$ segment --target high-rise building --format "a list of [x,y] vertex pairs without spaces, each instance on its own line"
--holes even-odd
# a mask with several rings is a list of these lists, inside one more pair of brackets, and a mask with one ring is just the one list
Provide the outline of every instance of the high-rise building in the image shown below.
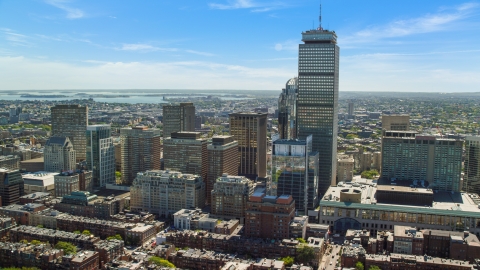
[[413,131],[384,131],[382,151],[382,167],[381,178],[386,180],[401,181],[410,181],[415,185],[427,187],[427,183],[421,181],[427,181],[430,188],[435,190],[444,191],[460,191],[460,179],[462,164],[462,159],[463,141],[459,140],[438,138],[426,135],[420,135]]
[[350,182],[353,180],[354,160],[353,158],[347,155],[343,155],[338,157],[337,166],[337,185],[338,183],[339,182]]
[[480,194],[480,136],[467,136],[465,142],[465,153],[464,172],[463,191],[471,193],[475,193]]
[[111,136],[111,129],[109,125],[89,125],[86,132],[87,136],[87,168],[92,171],[93,179],[93,183],[95,187],[104,187],[108,183],[115,183],[115,151],[113,143],[113,139]]
[[178,105],[167,104],[169,105],[163,105],[163,138],[169,138],[173,132],[190,131],[195,131],[195,123],[196,119],[195,114],[195,106],[190,101],[185,103],[181,103]]
[[80,189],[79,174],[78,174],[74,172],[63,172],[59,174],[54,176],[55,196],[58,197],[62,197],[68,195],[69,195],[73,192],[81,190]]
[[200,175],[182,174],[182,172],[153,170],[138,173],[131,187],[131,209],[135,211],[147,211],[154,214],[167,217],[171,214],[173,214],[182,209],[203,208],[205,200],[205,185]]
[[353,118],[354,114],[354,104],[353,102],[349,102],[348,105],[348,114],[349,118]]
[[79,105],[57,105],[51,108],[52,136],[64,136],[69,138],[73,145],[76,152],[76,162],[86,160],[86,130],[88,123],[88,107]]
[[121,175],[122,173],[121,179],[124,184],[130,185],[135,178],[138,172],[141,172],[149,170],[156,170],[160,169],[161,147],[161,131],[158,129],[149,129],[148,127],[138,126],[139,127],[127,128],[122,128],[120,131],[121,155],[122,162]]
[[207,178],[208,164],[208,159],[207,148],[208,140],[201,138],[201,132],[173,132],[170,138],[164,139],[164,150],[163,154],[164,162],[164,168],[167,170],[172,170],[179,171],[183,173],[196,174],[201,176],[204,182]]
[[281,239],[289,238],[289,226],[295,215],[295,203],[291,195],[273,196],[267,196],[264,190],[256,190],[250,197],[247,206],[244,233],[246,237],[258,238]]
[[408,131],[410,128],[410,116],[408,115],[382,115],[382,129],[388,131]]
[[0,168],[0,191],[1,205],[6,206],[20,202],[20,197],[24,195],[24,181],[21,174],[19,170],[9,170]]
[[215,181],[224,174],[232,175],[236,175],[238,172],[238,165],[239,161],[238,154],[238,142],[234,140],[232,136],[214,136],[212,139],[212,143],[207,145],[208,159],[208,172],[206,184],[206,203],[210,205],[211,199],[211,192],[214,187]]
[[316,208],[318,204],[318,196],[317,192],[318,188],[318,152],[312,152],[312,136],[308,136],[306,140],[277,140],[273,142],[272,153],[272,172],[271,170],[272,181],[277,182],[277,195],[292,195],[295,202],[295,207],[300,213],[307,214],[308,210],[312,210]]
[[278,126],[280,139],[292,139],[296,138],[296,106],[298,87],[298,78],[295,77],[291,79],[286,83],[286,87],[283,89],[278,101]]
[[308,135],[313,135],[313,151],[320,152],[319,161],[319,196],[322,196],[327,190],[329,186],[335,184],[336,180],[337,146],[338,114],[339,57],[340,50],[337,44],[337,37],[334,31],[328,31],[320,27],[316,30],[311,30],[302,32],[302,40],[304,44],[299,44],[298,77],[297,118],[297,133],[299,139],[305,139]]
[[238,175],[245,176],[250,179],[255,180],[258,178],[266,178],[267,157],[267,113],[252,113],[240,112],[229,114],[230,124],[230,134],[238,143],[239,162],[238,171]]
[[48,172],[59,172],[65,170],[74,170],[76,167],[76,152],[73,145],[68,137],[59,137],[55,136],[49,138],[45,144],[44,153],[44,170]]
[[245,177],[241,176],[231,176],[227,174],[224,174],[220,177],[218,177],[211,192],[211,213],[222,218],[237,219],[244,223],[245,213],[247,203],[254,190],[254,182]]

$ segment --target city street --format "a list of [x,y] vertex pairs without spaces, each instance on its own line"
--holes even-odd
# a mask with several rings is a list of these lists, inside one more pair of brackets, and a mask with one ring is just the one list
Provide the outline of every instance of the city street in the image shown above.
[[[337,263],[339,259],[339,253],[342,247],[343,246],[335,245],[331,245],[332,249],[331,252],[326,253],[324,256],[318,269],[321,270],[332,270],[336,269]],[[329,248],[326,249],[329,250]]]

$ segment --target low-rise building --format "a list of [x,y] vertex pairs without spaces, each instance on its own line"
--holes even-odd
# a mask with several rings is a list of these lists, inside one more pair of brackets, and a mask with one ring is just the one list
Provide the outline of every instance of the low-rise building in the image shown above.
[[233,220],[226,221],[222,221],[216,224],[218,225],[215,226],[215,230],[214,232],[218,234],[222,234],[229,235],[233,233],[239,226],[239,220],[231,219]]
[[154,225],[148,224],[143,224],[139,223],[141,224],[132,225],[128,225],[126,230],[125,233],[125,240],[126,244],[131,245],[143,245],[145,242],[154,237],[157,232],[157,231]]
[[99,269],[99,253],[95,251],[82,251],[72,256],[72,257],[69,263],[70,267],[70,269],[75,270],[82,270]]
[[423,270],[431,269],[454,270],[474,270],[473,265],[468,262],[461,260],[442,259],[442,258],[427,256],[428,255],[421,256],[409,255],[393,253],[389,255],[378,255],[370,254],[366,255],[365,260],[365,269],[367,269],[374,265],[382,269],[408,269]]
[[57,172],[53,172],[39,171],[39,172],[23,174],[22,177],[24,181],[24,190],[26,194],[29,194],[37,192],[47,192],[51,194],[51,195],[55,195],[54,177],[59,174]]
[[216,219],[209,218],[209,213],[205,213],[200,209],[191,210],[189,209],[181,209],[173,215],[174,217],[174,224],[175,228],[179,229],[194,230],[200,229],[201,230],[206,230],[213,233],[218,220]]
[[113,239],[111,240],[103,240],[96,243],[95,244],[95,251],[98,252],[99,256],[99,268],[103,268],[106,264],[112,261],[118,257],[124,254],[124,240]]
[[294,217],[289,226],[290,234],[290,238],[301,238],[306,239],[306,231],[308,223],[308,216],[302,216],[298,217]]

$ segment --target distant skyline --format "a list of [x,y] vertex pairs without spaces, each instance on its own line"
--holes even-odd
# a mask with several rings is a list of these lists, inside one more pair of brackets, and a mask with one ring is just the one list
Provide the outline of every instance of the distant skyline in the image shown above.
[[[134,1],[2,0],[0,4],[0,90],[99,89],[216,89],[281,90],[287,81],[298,74],[298,46],[301,42],[301,32],[318,27],[319,0],[198,0]],[[396,0],[388,1],[322,0],[322,26],[337,33],[340,50],[340,91],[445,92],[480,92],[480,1],[432,1]]]

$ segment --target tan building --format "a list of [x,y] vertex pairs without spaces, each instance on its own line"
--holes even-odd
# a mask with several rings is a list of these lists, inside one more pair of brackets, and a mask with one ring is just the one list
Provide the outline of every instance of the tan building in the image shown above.
[[267,174],[266,170],[267,164],[267,160],[266,156],[267,152],[267,113],[254,113],[241,112],[229,114],[230,124],[230,134],[238,143],[239,158],[240,160],[238,171],[238,175],[246,176],[250,179],[255,180],[257,178],[265,178]]
[[80,189],[79,179],[79,175],[75,173],[66,171],[54,176],[55,194],[56,197],[62,197],[66,195],[68,195],[75,191],[79,191]]
[[79,105],[55,105],[51,110],[52,136],[64,136],[69,138],[76,152],[76,162],[86,160],[86,130],[88,123],[88,107]]
[[196,174],[201,176],[204,181],[207,179],[208,163],[207,148],[208,140],[201,138],[201,132],[173,132],[170,138],[164,139],[164,151],[163,155],[164,159],[164,168],[167,170],[172,170],[179,171],[183,173]]
[[363,152],[365,153],[361,153],[357,156],[359,157],[358,164],[359,173],[360,172],[364,172],[362,171],[370,170],[372,166],[372,156],[373,156],[371,152]]
[[344,155],[340,155],[337,161],[337,183],[340,182],[348,182],[352,181],[353,177],[354,164],[354,160],[352,157]]
[[245,216],[246,207],[249,197],[253,194],[254,188],[254,183],[246,177],[240,176],[229,176],[228,174],[224,174],[217,179],[211,192],[210,191],[212,200],[211,211],[212,215],[218,216],[224,218],[233,219],[231,218],[239,219],[243,223]]
[[50,137],[45,145],[44,154],[44,170],[48,172],[59,172],[63,170],[74,170],[76,167],[77,154],[74,146],[71,141],[68,137]]
[[238,172],[238,142],[235,141],[232,136],[214,136],[212,139],[212,143],[207,146],[208,156],[208,174],[206,184],[206,203],[209,204],[211,203],[211,191],[213,190],[216,179],[224,174],[232,175],[236,175]]
[[373,155],[372,165],[371,168],[374,169],[375,169],[380,172],[381,168],[381,160],[382,160],[381,156],[381,152],[374,152]]
[[161,138],[159,129],[150,129],[147,127],[139,126],[132,128],[123,128],[120,130],[121,148],[121,154],[122,166],[121,170],[122,176],[122,184],[130,185],[135,178],[138,172],[141,172],[149,170],[156,170],[160,169],[161,163],[160,164],[161,150]]
[[144,172],[138,173],[136,179],[133,181],[130,192],[131,200],[130,202],[132,211],[139,211],[148,212],[162,216],[167,216],[176,212],[181,209],[200,208],[204,207],[205,197],[205,186],[203,180],[199,175],[183,174],[181,172],[169,171],[153,170]]
[[165,139],[172,136],[170,135],[175,132],[188,131],[195,131],[195,106],[190,101],[185,103],[181,103],[178,105],[173,105],[171,104],[167,105],[163,105],[163,138]]
[[382,115],[382,129],[384,130],[391,131],[395,130],[396,131],[406,131],[410,130],[410,116],[408,115]]

